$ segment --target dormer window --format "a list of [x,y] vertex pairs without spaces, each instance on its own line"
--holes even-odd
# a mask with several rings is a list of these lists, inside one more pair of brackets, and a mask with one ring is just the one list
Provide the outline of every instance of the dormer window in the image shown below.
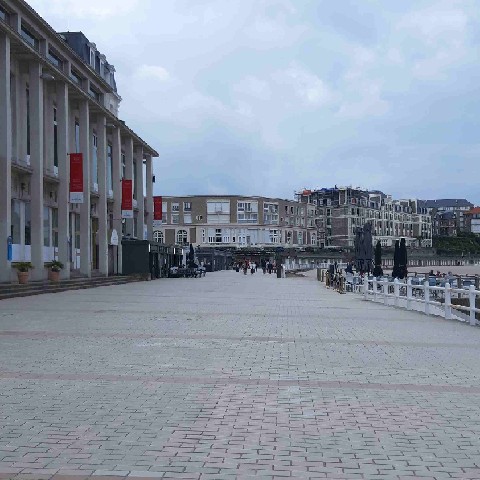
[[91,48],[90,49],[90,61],[89,63],[92,68],[95,68],[95,50]]

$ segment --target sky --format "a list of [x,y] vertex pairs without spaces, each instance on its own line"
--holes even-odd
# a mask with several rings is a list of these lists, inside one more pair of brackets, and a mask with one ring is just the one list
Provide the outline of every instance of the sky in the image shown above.
[[296,190],[350,185],[372,190],[381,190],[395,198],[465,198],[478,205],[480,201],[480,47],[480,11],[476,0],[151,0],[29,0],[30,5],[57,31],[82,31],[116,69],[117,88],[122,98],[119,117],[161,154],[155,161],[155,195],[234,194],[292,198]]

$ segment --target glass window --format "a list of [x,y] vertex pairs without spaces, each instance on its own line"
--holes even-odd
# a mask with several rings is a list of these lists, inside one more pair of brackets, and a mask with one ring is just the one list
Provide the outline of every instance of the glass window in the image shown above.
[[126,178],[126,160],[125,153],[123,152],[121,153],[122,167],[122,178]]
[[192,215],[189,213],[184,213],[184,223],[187,224],[191,224],[192,222]]
[[11,235],[13,244],[21,244],[21,215],[20,208],[21,206],[20,201],[11,199],[11,231],[10,235]]
[[264,223],[267,224],[278,224],[279,217],[278,212],[278,204],[270,203],[264,203],[263,207],[264,209]]
[[38,42],[38,41],[34,35],[22,24],[21,29],[21,35],[25,42],[29,44],[35,48],[37,48]]
[[97,151],[98,153],[97,146],[97,141],[98,143],[97,135],[94,133],[92,137],[92,157],[91,162],[92,166],[91,167],[92,182],[94,183],[98,183],[98,164]]
[[81,85],[82,83],[82,79],[81,75],[77,72],[71,68],[70,77],[76,84]]
[[53,207],[51,211],[52,213],[52,238],[53,242],[52,246],[57,247],[58,247],[58,209],[54,208]]
[[258,201],[239,201],[237,204],[237,223],[258,223]]
[[25,241],[25,245],[31,245],[31,206],[30,202],[26,202],[24,205],[25,209],[25,224],[24,229]]
[[164,235],[162,231],[154,231],[153,234],[153,238],[155,242],[162,243],[163,245],[164,241]]
[[53,126],[54,134],[53,138],[54,154],[54,166],[58,168],[58,135],[57,114],[57,110],[54,106],[53,111],[53,115],[54,119]]
[[80,152],[80,132],[79,121],[77,120],[75,120],[75,152],[78,153]]
[[27,84],[26,91],[26,118],[27,126],[26,124],[27,130],[27,155],[30,155],[30,101],[29,88]]
[[174,224],[178,224],[179,222],[179,214],[172,214],[171,217],[171,221],[172,219],[171,223]]
[[7,13],[0,5],[0,19],[4,20],[4,22],[7,18]]
[[279,243],[279,231],[275,229],[273,230],[269,230],[269,239],[270,243]]
[[171,207],[172,212],[178,212],[179,210],[179,203],[173,203],[172,202]]
[[44,207],[43,210],[43,228],[44,246],[49,247],[50,247],[51,243],[51,239],[50,218],[50,211],[51,211],[49,207]]
[[48,52],[47,57],[50,62],[54,65],[59,68],[61,68],[63,63],[56,53],[49,49]]
[[207,201],[207,213],[210,214],[229,214],[230,212],[230,202],[228,201]]
[[187,238],[187,231],[185,230],[179,230],[177,233],[177,243],[180,244],[186,244],[188,243]]
[[88,92],[90,96],[94,98],[96,101],[100,101],[100,94],[94,87],[90,86],[89,88],[89,92]]
[[191,211],[192,207],[192,203],[190,202],[185,202],[184,201],[183,206],[184,211]]
[[113,191],[113,178],[112,174],[113,168],[113,164],[112,145],[108,143],[107,148],[107,189]]
[[80,249],[80,214],[75,214],[75,247],[76,249]]

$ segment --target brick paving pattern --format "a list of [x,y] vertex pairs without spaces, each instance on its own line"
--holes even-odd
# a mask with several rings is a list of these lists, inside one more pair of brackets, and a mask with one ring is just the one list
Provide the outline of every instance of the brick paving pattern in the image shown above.
[[224,479],[263,478],[271,480],[288,477],[304,479],[480,479],[480,328],[364,301],[354,295],[340,295],[321,286],[313,277],[280,279],[260,273],[246,276],[229,271],[210,274],[201,279],[171,279],[1,301],[0,306],[0,479],[104,480],[137,479]]

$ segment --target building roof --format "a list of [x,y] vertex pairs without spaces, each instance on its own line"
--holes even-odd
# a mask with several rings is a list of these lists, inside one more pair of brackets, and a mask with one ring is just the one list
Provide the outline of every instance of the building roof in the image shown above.
[[210,199],[214,200],[229,199],[237,198],[241,200],[243,199],[248,200],[248,199],[255,200],[259,200],[263,199],[269,201],[280,201],[289,202],[297,204],[297,202],[293,199],[287,199],[275,197],[260,196],[252,195],[228,194],[225,195],[215,194],[210,195],[206,194],[199,194],[197,195],[164,195],[163,198],[166,199],[170,199],[174,198],[177,199],[190,199],[199,198]]
[[467,215],[480,214],[480,207],[473,207],[468,211],[464,212],[464,215]]
[[[91,97],[77,85],[60,69],[51,64],[45,57],[41,55],[39,51],[33,48],[27,43],[23,41],[18,32],[4,22],[0,22],[0,31],[9,32],[7,33],[16,35],[22,47],[26,49],[40,61],[43,65],[47,65],[49,69],[53,69],[56,76],[68,82],[77,92],[82,94],[91,101],[96,101]],[[39,13],[34,10],[25,0],[17,0],[19,6],[24,8],[44,29],[60,42],[63,48],[73,55],[78,56],[77,52],[72,48],[64,40],[59,33],[54,30]],[[112,112],[97,102],[97,106],[100,107],[107,117],[114,125],[121,126],[122,130],[125,130],[137,141],[154,157],[158,157],[159,153],[136,133],[127,126],[125,122],[116,117]],[[95,71],[97,75],[96,79],[102,83],[102,85],[111,91],[115,91],[113,87]]]
[[418,200],[419,206],[427,208],[439,208],[452,207],[456,208],[465,207],[473,207],[472,203],[465,199],[435,199],[431,200],[427,199],[428,200]]
[[[110,76],[108,79],[102,77],[100,69],[100,61],[101,53],[95,49],[95,66],[90,66],[90,50],[89,46],[91,43],[87,37],[81,32],[60,32],[59,35],[66,43],[82,60],[86,65],[93,68],[99,76],[109,84],[116,93],[117,91],[116,83],[112,75],[112,81],[110,81]],[[104,67],[108,73],[112,73],[115,71],[105,58],[105,63]]]

